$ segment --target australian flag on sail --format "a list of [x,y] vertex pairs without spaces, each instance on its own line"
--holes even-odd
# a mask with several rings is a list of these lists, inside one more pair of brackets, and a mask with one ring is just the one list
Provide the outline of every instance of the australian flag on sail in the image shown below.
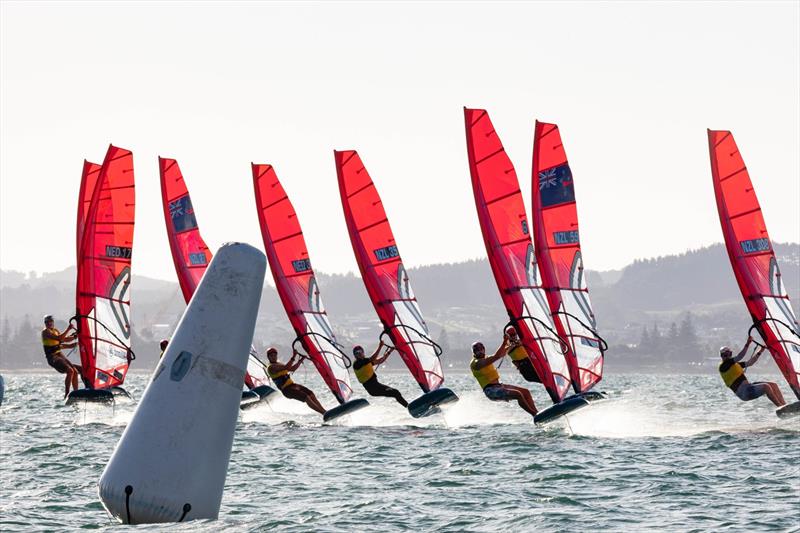
[[169,210],[170,216],[175,232],[178,233],[193,229],[197,227],[197,223],[189,195],[185,195],[169,203]]
[[546,207],[575,201],[574,189],[572,177],[569,165],[567,163],[539,172],[539,187],[542,207]]

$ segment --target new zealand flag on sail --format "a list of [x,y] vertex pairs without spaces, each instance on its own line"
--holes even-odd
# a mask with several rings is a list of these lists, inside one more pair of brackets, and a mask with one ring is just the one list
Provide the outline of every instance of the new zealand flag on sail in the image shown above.
[[169,203],[169,211],[175,232],[178,233],[196,228],[197,224],[191,201],[189,196],[185,195]]
[[547,207],[564,203],[575,201],[573,182],[569,166],[566,162],[565,164],[543,171],[539,173],[539,187],[542,207]]

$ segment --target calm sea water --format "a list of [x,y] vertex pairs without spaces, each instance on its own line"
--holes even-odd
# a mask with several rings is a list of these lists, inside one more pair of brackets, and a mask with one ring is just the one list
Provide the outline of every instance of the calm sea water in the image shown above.
[[[279,397],[272,405],[240,415],[219,521],[203,521],[157,527],[135,526],[141,530],[333,531],[356,530],[424,531],[639,530],[662,528],[671,531],[745,530],[800,531],[800,420],[779,421],[766,398],[742,404],[713,376],[683,376],[611,375],[602,384],[612,399],[570,416],[569,422],[539,430],[516,405],[487,402],[470,376],[449,376],[448,383],[462,399],[443,415],[416,421],[390,399],[372,399],[372,406],[335,425],[322,425],[318,416],[300,404]],[[99,529],[131,530],[112,521],[98,500],[96,482],[136,405],[65,407],[60,400],[62,383],[58,376],[6,375],[6,396],[0,412],[0,531]],[[313,386],[327,405],[333,404],[311,372],[299,371],[295,380]],[[416,392],[403,374],[381,376],[413,399]],[[128,390],[138,399],[146,382],[145,374],[129,378]],[[540,391],[535,391],[538,406],[549,405]],[[514,381],[508,368],[502,369],[507,381]]]

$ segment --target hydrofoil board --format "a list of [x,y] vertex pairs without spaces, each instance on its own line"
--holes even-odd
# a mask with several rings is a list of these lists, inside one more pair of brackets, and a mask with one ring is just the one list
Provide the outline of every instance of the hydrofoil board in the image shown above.
[[543,425],[551,422],[563,416],[586,406],[590,403],[598,400],[607,399],[606,393],[595,391],[587,391],[587,392],[570,396],[540,412],[534,416],[534,423],[537,425]]
[[113,403],[117,397],[132,398],[122,387],[115,386],[107,389],[80,389],[71,391],[68,395],[65,401],[65,405],[71,405],[80,402]]
[[448,388],[442,387],[433,391],[427,393],[412,401],[408,406],[408,410],[412,417],[419,418],[432,415],[440,412],[440,406],[458,401],[458,396]]
[[240,403],[240,409],[243,410],[252,408],[268,401],[272,394],[278,391],[267,385],[261,385],[249,390],[243,391]]
[[369,405],[368,400],[361,398],[351,400],[329,410],[323,415],[323,421],[328,422],[345,415],[349,414],[366,407]]
[[800,401],[798,401],[793,403],[784,405],[776,410],[776,415],[780,418],[791,418],[800,415]]

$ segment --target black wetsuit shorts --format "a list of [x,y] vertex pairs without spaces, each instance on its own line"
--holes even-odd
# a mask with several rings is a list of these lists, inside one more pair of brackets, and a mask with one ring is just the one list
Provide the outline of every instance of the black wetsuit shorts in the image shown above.
[[398,390],[383,384],[378,381],[376,376],[374,375],[362,385],[371,396],[390,397],[395,398],[399,403],[407,408],[408,404]]
[[528,358],[516,361],[512,361],[524,379],[529,382],[542,383],[536,372],[529,358]]

